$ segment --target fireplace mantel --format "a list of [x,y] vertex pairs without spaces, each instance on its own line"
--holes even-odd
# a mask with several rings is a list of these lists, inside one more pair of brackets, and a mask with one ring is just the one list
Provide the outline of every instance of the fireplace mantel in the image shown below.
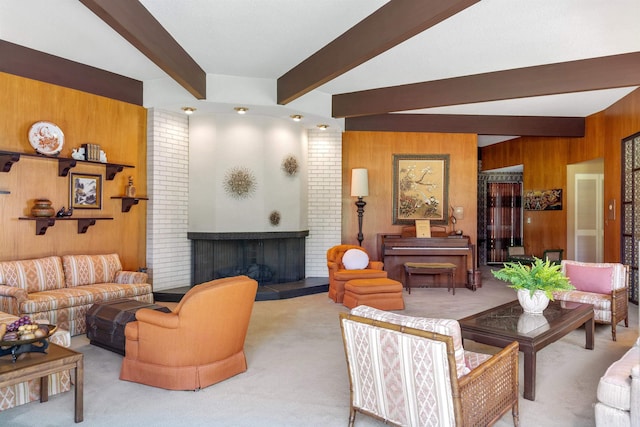
[[273,273],[269,280],[256,278],[261,284],[294,282],[305,278],[305,239],[309,233],[308,229],[301,231],[273,232],[189,232],[188,237],[192,242],[193,255],[192,276],[192,285],[227,276],[229,271],[245,269],[250,266],[257,266],[264,267]]

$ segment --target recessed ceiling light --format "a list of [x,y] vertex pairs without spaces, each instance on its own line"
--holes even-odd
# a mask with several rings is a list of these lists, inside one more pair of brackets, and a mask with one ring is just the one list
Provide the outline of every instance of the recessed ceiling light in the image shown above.
[[324,124],[318,124],[317,127],[321,129],[319,130],[326,130],[329,126],[330,125]]
[[239,114],[245,114],[249,109],[245,107],[235,107],[234,110]]
[[182,107],[182,109],[185,113],[185,114],[189,115],[193,114],[194,111],[196,111],[196,108],[192,107]]
[[291,115],[290,118],[295,121],[300,121],[303,117],[302,115],[296,114],[295,115]]

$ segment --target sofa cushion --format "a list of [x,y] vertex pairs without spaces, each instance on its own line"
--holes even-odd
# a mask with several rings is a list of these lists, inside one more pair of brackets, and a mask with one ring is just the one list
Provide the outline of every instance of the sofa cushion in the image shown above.
[[598,293],[603,294],[610,294],[612,289],[611,282],[612,284],[613,266],[588,266],[572,264],[567,264],[565,268],[565,274],[576,289],[581,291]]
[[350,249],[345,252],[342,258],[342,262],[346,270],[364,269],[368,266],[369,262],[369,257],[366,252],[356,249]]
[[465,361],[465,353],[463,348],[461,330],[458,321],[451,319],[442,319],[407,316],[376,309],[372,307],[361,305],[351,310],[351,314],[363,317],[405,326],[420,330],[439,333],[439,334],[451,336],[453,340],[457,374],[458,377],[468,374],[470,370]]
[[26,260],[0,262],[0,283],[13,287],[25,289],[29,293],[55,289],[59,289],[64,287],[64,274],[60,258],[56,256]]
[[123,269],[117,253],[104,255],[67,255],[62,257],[62,263],[64,271],[66,287],[72,287],[102,283],[111,283],[115,281],[116,273]]
[[623,357],[612,364],[601,378],[598,385],[597,392],[597,397],[599,401],[611,407],[626,411],[630,411],[631,399],[631,379],[630,377],[632,368],[640,363],[640,347],[634,346],[626,352]]

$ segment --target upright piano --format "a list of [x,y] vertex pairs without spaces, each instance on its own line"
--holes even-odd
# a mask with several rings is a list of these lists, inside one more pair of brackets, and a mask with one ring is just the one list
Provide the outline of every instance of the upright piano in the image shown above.
[[388,272],[388,278],[405,283],[404,270],[404,262],[417,262],[452,263],[456,265],[456,271],[454,282],[455,287],[469,287],[475,289],[475,284],[469,283],[468,270],[475,270],[475,260],[474,247],[468,236],[434,237],[429,238],[403,237],[398,234],[378,234],[378,240],[381,259],[384,263],[384,270]]

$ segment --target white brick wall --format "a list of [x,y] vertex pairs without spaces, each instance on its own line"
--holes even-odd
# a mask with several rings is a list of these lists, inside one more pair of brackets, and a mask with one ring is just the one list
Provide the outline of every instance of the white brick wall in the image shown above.
[[191,285],[191,242],[187,239],[188,225],[189,168],[188,143],[188,116],[150,108],[148,112],[147,168],[148,172],[147,183],[149,196],[147,222],[147,267],[154,290],[160,290]]
[[305,273],[307,277],[327,277],[326,251],[331,247],[341,243],[341,197],[342,175],[342,132],[315,130],[308,130],[308,196],[309,204],[308,215],[309,235],[306,241],[306,258]]

